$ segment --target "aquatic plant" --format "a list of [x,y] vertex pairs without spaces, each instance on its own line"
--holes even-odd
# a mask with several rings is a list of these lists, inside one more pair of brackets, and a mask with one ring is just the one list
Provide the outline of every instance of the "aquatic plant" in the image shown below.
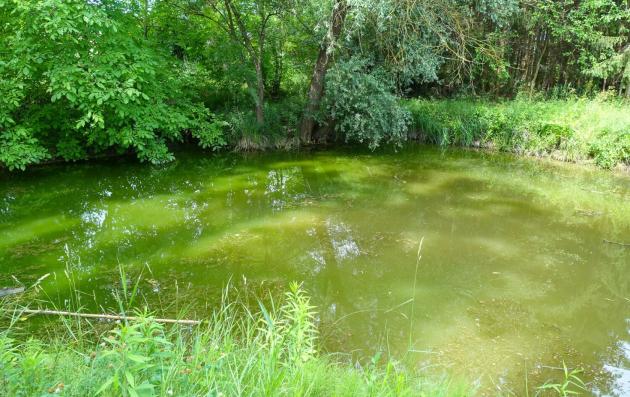
[[565,397],[573,395],[579,395],[581,391],[586,391],[586,387],[584,381],[578,376],[582,373],[582,369],[576,368],[569,370],[565,363],[563,362],[563,377],[562,382],[556,383],[549,381],[537,388],[538,392],[537,395],[544,392],[550,391],[561,397]]

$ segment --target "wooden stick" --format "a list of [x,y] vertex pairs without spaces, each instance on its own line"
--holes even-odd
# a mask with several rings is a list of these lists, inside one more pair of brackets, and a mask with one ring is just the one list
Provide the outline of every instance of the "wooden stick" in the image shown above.
[[[84,313],[61,311],[42,309],[24,309],[20,312],[35,315],[50,315],[67,316],[85,318],[90,318],[114,320],[125,320],[136,321],[140,319],[139,317],[114,315]],[[160,319],[156,318],[154,321],[161,323],[166,323],[190,325],[200,325],[203,321],[195,320]]]
[[17,287],[13,288],[0,288],[0,297],[1,297],[18,294],[22,293],[26,290],[25,289],[24,287]]
[[618,245],[626,247],[630,247],[630,243],[626,243],[610,241],[605,239],[603,240],[605,243]]

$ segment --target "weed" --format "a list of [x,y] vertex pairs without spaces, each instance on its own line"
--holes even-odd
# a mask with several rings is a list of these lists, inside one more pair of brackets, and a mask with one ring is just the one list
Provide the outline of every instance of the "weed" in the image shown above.
[[[253,311],[239,296],[228,298],[227,289],[222,303],[204,325],[193,327],[182,325],[167,326],[157,322],[149,311],[133,313],[139,319],[117,323],[112,329],[102,334],[74,333],[71,337],[67,328],[59,327],[57,335],[51,335],[45,342],[18,334],[19,330],[12,327],[0,333],[0,395],[36,396],[61,394],[65,396],[208,396],[231,395],[269,396],[288,395],[326,395],[349,396],[364,395],[387,396],[467,396],[467,391],[442,379],[436,380],[425,378],[389,361],[382,365],[359,366],[317,351],[316,315],[309,298],[297,283],[292,285],[281,301],[264,304],[259,300],[259,311]],[[118,296],[135,296],[132,289],[122,293]]]
[[538,388],[538,394],[548,391],[551,391],[562,397],[567,397],[573,395],[579,395],[581,391],[586,391],[586,387],[579,375],[582,371],[581,369],[575,369],[569,370],[563,361],[563,382],[557,383],[547,382]]

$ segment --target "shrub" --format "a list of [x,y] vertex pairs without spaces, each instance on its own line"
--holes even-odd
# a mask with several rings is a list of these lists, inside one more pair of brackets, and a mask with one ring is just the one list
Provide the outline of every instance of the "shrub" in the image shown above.
[[23,170],[30,164],[39,162],[49,157],[49,153],[32,134],[27,128],[19,126],[12,128],[8,128],[0,132],[0,163],[6,164],[10,170],[18,169]]
[[0,27],[0,47],[4,52],[0,68],[0,162],[11,169],[20,169],[52,156],[70,160],[85,158],[90,154],[110,150],[135,152],[140,160],[155,163],[167,162],[173,158],[167,147],[168,142],[181,140],[183,134],[190,133],[205,147],[222,146],[222,123],[192,96],[195,69],[178,60],[174,62],[164,50],[142,38],[138,25],[115,13],[119,10],[102,7],[94,2],[45,0],[34,2],[10,0],[0,2],[0,12],[10,16]]
[[320,118],[324,119],[329,117],[333,120],[336,131],[343,135],[346,141],[367,142],[370,148],[376,148],[383,142],[399,145],[406,139],[410,116],[408,111],[400,105],[398,99],[391,91],[391,84],[383,73],[378,70],[370,70],[368,61],[356,58],[352,58],[347,61],[338,63],[328,74],[326,84],[326,93],[323,105],[324,113]]
[[597,165],[609,169],[614,167],[618,164],[630,164],[630,132],[621,135],[613,134],[608,131],[603,131],[590,146],[590,154],[594,159]]

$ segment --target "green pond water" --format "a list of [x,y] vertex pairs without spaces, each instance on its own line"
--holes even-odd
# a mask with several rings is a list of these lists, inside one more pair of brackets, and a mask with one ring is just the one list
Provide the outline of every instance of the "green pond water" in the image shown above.
[[[284,291],[290,281],[302,281],[318,310],[323,344],[328,351],[350,352],[359,360],[382,350],[429,371],[444,371],[478,386],[480,394],[522,394],[527,373],[529,388],[559,374],[562,363],[583,368],[592,393],[604,395],[630,395],[630,248],[603,240],[630,243],[630,177],[588,168],[467,151],[413,147],[397,153],[373,153],[353,150],[286,154],[222,155],[194,152],[179,153],[175,162],[164,166],[150,166],[122,160],[46,167],[16,174],[0,174],[0,287],[15,285],[14,277],[29,286],[46,273],[41,296],[61,304],[72,295],[66,271],[71,271],[77,288],[85,293],[82,303],[92,309],[115,307],[112,292],[120,287],[119,265],[133,278],[142,272],[141,294],[157,308],[176,301],[191,307],[190,316],[202,317],[216,305],[222,290],[229,281],[237,288],[249,288],[262,295]],[[424,241],[416,278],[416,256],[421,237]]]

